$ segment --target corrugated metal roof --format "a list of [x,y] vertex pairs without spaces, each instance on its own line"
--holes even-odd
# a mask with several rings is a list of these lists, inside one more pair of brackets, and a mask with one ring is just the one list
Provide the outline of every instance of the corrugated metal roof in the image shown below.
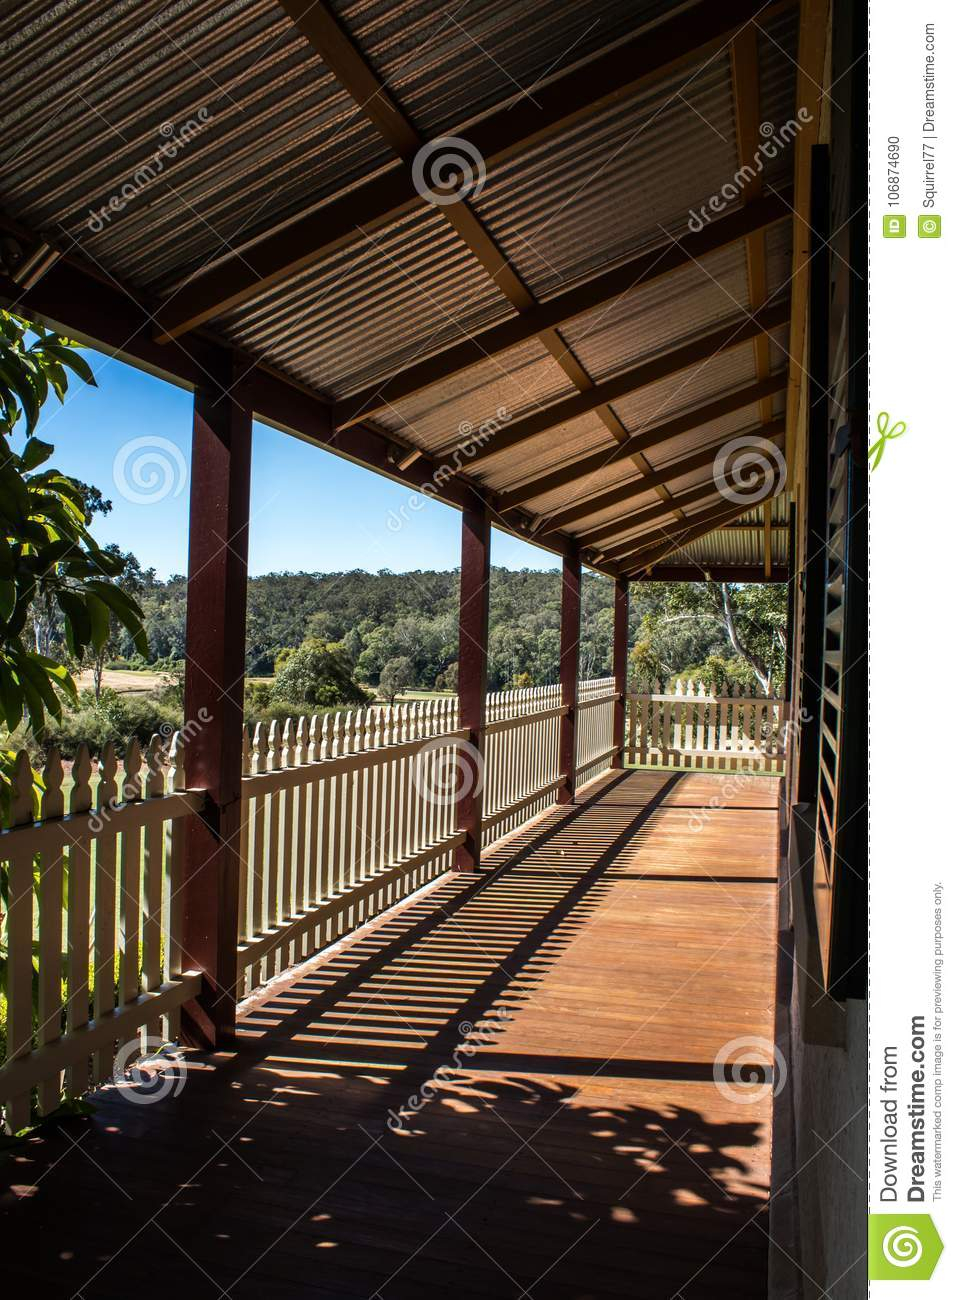
[[613,43],[675,7],[669,0],[590,0],[586,6],[579,0],[468,0],[451,5],[445,0],[334,0],[331,5],[372,67],[425,136],[442,135],[516,96],[533,95],[537,84]]
[[264,355],[298,379],[341,396],[376,381],[490,323],[515,313],[464,245],[434,209],[425,206],[383,230],[362,237],[358,243],[222,318],[222,332],[253,355]]
[[[679,234],[688,219],[688,209],[700,194],[708,194],[734,173],[736,156],[729,69],[726,56],[721,55],[692,81],[684,68],[596,118],[583,122],[560,138],[523,153],[493,173],[478,202],[478,211],[537,298],[544,298],[642,248],[661,242],[664,231]],[[667,162],[662,159],[662,140],[667,140]]]
[[[100,264],[131,282],[162,291],[190,271],[394,160],[393,154],[273,0],[183,0],[162,4],[131,0],[60,0],[59,4],[34,5],[0,51],[0,81],[5,87],[0,124],[0,174],[5,202],[12,214],[35,228],[71,237]],[[107,206],[100,231],[90,230],[89,220]],[[114,196],[126,206],[111,213],[108,206]],[[147,168],[154,174],[149,184],[138,183]]]
[[563,337],[596,382],[629,368],[639,358],[663,351],[725,323],[748,307],[747,263],[743,245],[727,247],[678,272],[640,287],[568,323],[562,330]]
[[[676,550],[667,559],[668,564],[697,564],[703,567],[734,566],[754,566],[760,573],[764,562],[764,539],[762,530],[747,531],[740,528],[728,528],[719,530]],[[783,566],[787,564],[787,533],[778,531],[772,533],[771,553],[773,566]]]
[[[0,158],[4,203],[13,216],[34,229],[68,235],[112,276],[157,293],[167,293],[199,267],[396,163],[388,147],[274,0],[31,0],[0,20],[0,73],[5,87]],[[733,94],[727,48],[676,69],[570,129],[491,168],[475,209],[534,295],[542,301],[686,230],[689,214],[730,181],[738,167]],[[437,210],[424,206],[287,281],[216,320],[216,329],[247,352],[315,389],[342,398],[515,313],[498,286]],[[437,0],[333,0],[332,7],[367,60],[424,137],[455,130],[517,97],[679,6],[666,0],[475,0],[452,9]],[[745,253],[741,243],[566,324],[560,336],[593,383],[601,381],[741,316],[750,304]],[[488,419],[507,424],[576,391],[575,384],[534,338],[384,411],[379,424],[427,451],[443,450]],[[640,431],[754,379],[754,348],[745,344],[614,402],[613,413],[628,432]],[[507,490],[592,451],[617,445],[610,430],[594,412],[472,466],[473,475],[494,490]],[[796,8],[758,20],[760,116],[776,132],[795,115]],[[627,460],[527,504],[545,515],[606,487],[634,480],[636,505],[658,501]],[[752,406],[648,450],[653,468],[676,464],[691,452],[759,423]],[[764,233],[769,293],[787,285],[791,272],[791,230],[786,220]],[[793,159],[789,148],[763,163],[763,181],[774,186],[788,179]],[[724,535],[694,543],[695,555],[730,554]],[[787,330],[773,332],[772,370],[784,368]],[[574,527],[583,531],[626,512],[615,507]],[[170,139],[178,146],[158,171],[148,165]],[[675,491],[704,481],[698,469],[670,486]],[[121,210],[103,209],[116,194]],[[733,546],[752,545],[742,531]]]
[[527,342],[395,405],[378,416],[378,422],[391,431],[410,438],[415,444],[429,451],[443,450],[455,442],[464,426],[478,427],[485,420],[513,420],[523,413],[551,403],[577,390],[536,338]]

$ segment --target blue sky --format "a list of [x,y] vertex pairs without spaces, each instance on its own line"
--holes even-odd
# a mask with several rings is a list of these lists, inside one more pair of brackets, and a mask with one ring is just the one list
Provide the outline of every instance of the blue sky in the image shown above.
[[[448,569],[458,567],[461,516],[439,502],[420,500],[421,508],[409,512],[409,489],[364,468],[257,423],[254,427],[250,546],[250,571],[253,575],[285,569],[311,571]],[[61,470],[96,486],[114,503],[111,514],[96,519],[93,530],[101,544],[115,542],[164,577],[187,570],[188,480],[192,394],[98,352],[85,352],[99,384],[95,389],[74,381],[63,408],[52,398],[45,409],[37,434],[57,448],[51,463]],[[493,534],[492,563],[511,568],[557,569],[556,556],[496,530]],[[148,477],[135,477],[138,463]],[[144,464],[155,454],[161,461]]]

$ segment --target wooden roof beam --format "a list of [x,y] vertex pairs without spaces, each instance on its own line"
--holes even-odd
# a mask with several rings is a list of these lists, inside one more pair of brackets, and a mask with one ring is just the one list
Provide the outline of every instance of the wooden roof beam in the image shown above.
[[790,215],[787,192],[766,196],[748,208],[738,210],[663,246],[657,246],[622,264],[556,296],[515,317],[475,333],[460,342],[334,404],[332,414],[334,425],[341,429],[369,419],[398,402],[522,344],[548,330],[561,325],[637,289],[683,269],[706,256]]
[[[668,484],[676,481],[697,469],[713,464],[715,456],[727,442],[727,437],[687,457],[664,466],[651,475],[625,483],[558,512],[536,530],[535,537],[542,537],[553,531],[560,530],[592,515],[602,513],[613,505],[634,501],[635,497],[650,490],[659,482]],[[779,447],[784,431],[784,419],[780,418],[753,431],[755,437],[761,436]],[[608,527],[618,529],[628,525],[614,520]],[[589,540],[594,537],[595,533],[588,533]]]
[[[400,158],[409,160],[425,142],[342,25],[322,0],[279,0],[326,64]],[[438,207],[439,216],[451,226],[491,280],[520,315],[540,305],[507,256],[466,198]],[[593,390],[595,382],[557,329],[549,327],[536,336],[579,393]],[[627,442],[629,433],[612,408],[605,404],[595,407],[596,416],[605,424],[614,441]],[[632,452],[637,470],[648,474],[652,467],[639,451]],[[667,498],[667,488],[661,487],[658,494]]]
[[719,418],[768,398],[786,387],[787,375],[783,372],[760,383],[738,389],[715,400],[696,407],[682,415],[647,429],[615,447],[601,449],[500,495],[503,508],[521,505],[535,498],[587,477],[630,456],[635,451],[643,451],[689,432]]
[[[468,139],[487,165],[500,162],[571,127],[584,118],[626,99],[638,86],[716,48],[757,15],[769,12],[766,0],[726,0],[720,5],[703,0],[537,87],[534,100],[522,94],[467,128]],[[404,163],[305,214],[285,222],[197,274],[180,286],[157,313],[158,340],[168,341],[237,306],[311,266],[338,249],[412,211],[421,201],[413,182],[411,166]]]
[[[605,557],[610,558],[631,553],[641,541],[640,532],[649,525],[661,519],[670,512],[660,501],[639,511],[586,532],[577,534],[583,545],[591,546]],[[705,482],[674,497],[677,505],[685,512],[690,507],[715,496],[718,491],[712,476]],[[620,540],[605,540],[620,538],[623,532],[640,534]]]
[[716,355],[749,342],[757,335],[784,324],[789,318],[788,302],[783,300],[758,312],[691,341],[595,385],[591,390],[580,392],[513,422],[501,425],[486,442],[479,442],[473,435],[437,457],[438,465],[447,472],[456,472],[511,449],[555,427],[593,411],[596,407],[619,399],[695,365],[704,365]]
[[631,576],[714,531],[723,523],[734,519],[754,509],[754,503],[729,502],[725,500],[722,505],[690,517],[686,526],[659,530],[660,541],[649,536],[649,543],[620,564],[624,575]]

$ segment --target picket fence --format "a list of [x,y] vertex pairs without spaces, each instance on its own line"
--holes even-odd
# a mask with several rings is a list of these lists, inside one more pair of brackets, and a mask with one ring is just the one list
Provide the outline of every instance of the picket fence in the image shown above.
[[6,872],[7,894],[4,923],[6,1018],[6,1062],[0,1070],[0,1102],[4,1102],[6,1127],[14,1133],[30,1122],[33,1087],[41,1116],[59,1107],[62,1094],[75,1098],[113,1074],[117,1043],[128,1044],[141,1034],[158,1041],[177,1037],[180,1006],[200,989],[200,973],[182,970],[180,911],[185,819],[203,807],[203,793],[183,789],[182,751],[177,734],[169,748],[155,736],[144,754],[135,739],[127,748],[121,772],[111,743],[100,754],[95,783],[88,748],[81,744],[74,760],[68,810],[64,806],[64,768],[57,750],[50,752],[42,775],[44,788],[36,821],[34,779],[26,753],[17,756],[9,826],[0,836],[0,865]]
[[678,679],[672,691],[663,691],[659,681],[639,683],[639,690],[626,696],[626,759],[632,764],[681,770],[715,770],[784,773],[788,702],[776,696],[743,695],[737,685],[727,694],[717,693],[713,685]]
[[[180,733],[168,743],[154,736],[144,753],[135,740],[127,747],[121,771],[111,744],[102,750],[95,773],[86,745],[77,750],[66,808],[63,765],[56,750],[47,757],[38,820],[33,778],[26,753],[18,755],[9,825],[0,834],[0,865],[8,882],[3,934],[6,968],[6,1059],[0,1067],[0,1096],[8,1132],[24,1128],[36,1108],[41,1116],[109,1079],[117,1068],[117,1045],[136,1048],[177,1038],[181,1005],[199,991],[201,977],[180,949],[185,820],[203,807],[203,792],[184,789]],[[454,796],[468,733],[458,727],[457,700],[440,699],[260,724],[244,734],[238,943],[240,996],[353,929],[450,867],[463,834],[456,830]],[[483,844],[491,844],[553,804],[559,784],[559,723],[564,711],[557,685],[489,695],[484,741]],[[614,681],[608,677],[579,683],[576,772],[580,785],[606,771],[613,755]]]

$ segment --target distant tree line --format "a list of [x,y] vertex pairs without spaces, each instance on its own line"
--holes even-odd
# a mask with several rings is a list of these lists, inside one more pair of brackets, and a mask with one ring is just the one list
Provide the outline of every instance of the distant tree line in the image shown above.
[[[249,580],[245,665],[250,676],[273,676],[290,652],[308,641],[329,646],[351,666],[355,679],[387,696],[404,689],[454,689],[458,676],[458,571],[368,572],[358,570],[338,573],[272,573]],[[632,583],[628,632],[633,676],[652,679],[694,674],[765,687],[783,678],[786,590],[778,585],[735,587],[719,584]],[[541,685],[558,679],[561,593],[559,571],[492,569],[490,589],[489,689],[505,689],[519,680]],[[152,660],[174,661],[185,656],[186,579],[180,575],[163,582],[148,570],[139,575],[138,593]],[[613,613],[611,580],[588,572],[584,573],[580,676],[600,676],[611,672]],[[133,655],[132,644],[119,652]]]

